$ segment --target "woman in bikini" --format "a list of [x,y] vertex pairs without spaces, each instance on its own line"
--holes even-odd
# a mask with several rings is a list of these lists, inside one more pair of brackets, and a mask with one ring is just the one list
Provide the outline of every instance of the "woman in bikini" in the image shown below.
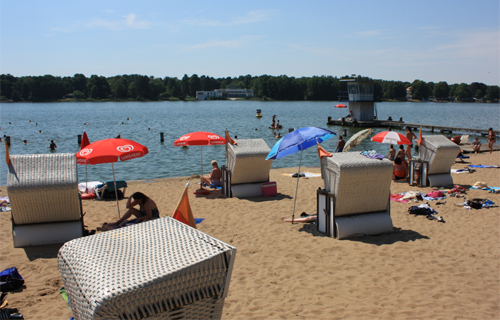
[[407,146],[406,151],[405,151],[407,159],[410,160],[411,158],[411,150],[413,146],[413,139],[415,139],[417,138],[415,134],[412,132],[410,127],[406,127],[406,137],[411,143],[411,144]]
[[487,130],[489,130],[488,139],[487,137],[488,145],[488,146],[490,150],[490,154],[492,153],[493,149],[493,145],[496,141],[496,137],[495,133],[494,133],[492,128],[491,127]]
[[[147,196],[140,192],[136,192],[130,196],[127,202],[126,207],[128,210],[119,220],[113,223],[104,224],[102,228],[104,230],[109,230],[125,226],[127,224],[135,224],[150,220],[159,218],[159,212],[155,202]],[[133,214],[137,219],[129,221],[127,219],[132,216]],[[139,209],[135,208],[139,204]]]

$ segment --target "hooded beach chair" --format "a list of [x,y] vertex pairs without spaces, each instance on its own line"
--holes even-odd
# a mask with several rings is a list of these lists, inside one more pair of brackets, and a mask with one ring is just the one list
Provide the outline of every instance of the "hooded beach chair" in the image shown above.
[[272,160],[265,160],[271,149],[263,139],[238,139],[237,145],[227,144],[226,161],[227,168],[223,170],[223,193],[229,196],[234,196],[240,198],[253,197],[262,195],[262,183],[269,181],[270,171],[272,164]]
[[427,178],[427,186],[435,187],[453,185],[453,179],[450,173],[451,168],[460,152],[461,151],[459,146],[451,141],[443,135],[428,135],[423,136],[423,140],[419,150],[419,159],[421,160],[428,161]]
[[392,179],[393,165],[389,159],[370,159],[357,152],[343,152],[334,154],[330,157],[321,157],[321,171],[324,182],[324,189],[317,189],[317,223],[319,231],[339,239],[360,235],[373,235],[392,231],[393,227],[390,215],[390,191]]
[[76,154],[32,154],[30,155],[11,155],[7,183],[7,189],[11,207],[14,247],[20,247],[61,243],[83,236],[83,229],[81,203],[79,196]]
[[58,252],[58,266],[74,319],[220,319],[228,291],[236,253],[236,248],[225,243],[170,217],[164,217],[131,226],[73,240],[64,244]]

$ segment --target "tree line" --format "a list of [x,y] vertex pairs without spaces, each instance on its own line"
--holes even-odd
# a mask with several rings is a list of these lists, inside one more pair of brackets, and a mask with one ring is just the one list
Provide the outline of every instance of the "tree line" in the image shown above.
[[[86,101],[101,100],[122,100],[147,101],[194,98],[197,91],[212,91],[216,89],[234,88],[253,89],[255,98],[267,100],[298,100],[321,101],[337,101],[341,92],[347,91],[347,83],[339,80],[351,78],[347,76],[339,78],[331,76],[319,76],[295,78],[284,75],[276,76],[265,75],[257,76],[246,75],[237,77],[215,78],[204,75],[200,77],[196,74],[189,76],[185,74],[181,80],[176,77],[168,77],[160,78],[142,75],[119,75],[111,77],[92,75],[88,78],[82,74],[76,74],[72,77],[57,77],[52,75],[15,77],[9,74],[1,74],[0,79],[0,95],[2,101],[14,101],[47,102],[60,101],[66,98]],[[497,102],[499,98],[499,86],[490,86],[483,83],[474,82],[470,84],[463,83],[450,85],[446,82],[426,82],[418,79],[411,82],[376,80],[367,77],[357,76],[357,80],[374,81],[374,101],[393,100],[405,101],[409,97],[406,89],[410,88],[411,99],[418,100],[427,100],[431,97],[439,101],[484,101]]]

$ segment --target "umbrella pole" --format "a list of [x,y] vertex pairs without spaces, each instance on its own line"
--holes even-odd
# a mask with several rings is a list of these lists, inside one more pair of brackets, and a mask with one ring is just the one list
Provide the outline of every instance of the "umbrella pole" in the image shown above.
[[300,158],[298,174],[297,178],[297,182],[295,195],[294,200],[294,204],[292,218],[292,224],[294,224],[294,216],[296,204],[297,195],[298,187],[299,183],[300,175],[301,162],[303,149],[301,149],[301,154]]
[[118,198],[117,190],[116,186],[116,182],[114,168],[114,164],[112,163],[113,180],[114,184],[115,196],[117,204],[117,207],[119,219],[120,219],[120,214]]
[[86,172],[86,188],[85,193],[88,193],[88,181],[87,168],[87,164],[85,164]]
[[202,152],[202,146],[200,146],[201,156],[201,178],[200,176],[201,180],[200,189],[203,189],[203,167]]

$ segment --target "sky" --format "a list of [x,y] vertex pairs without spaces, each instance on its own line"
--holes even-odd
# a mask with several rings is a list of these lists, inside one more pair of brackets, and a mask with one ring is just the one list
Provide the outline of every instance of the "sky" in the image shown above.
[[412,82],[417,79],[427,82],[469,83],[480,82],[490,85],[499,85],[500,79],[500,5],[498,0],[408,1],[394,0],[364,1],[352,0],[300,1],[294,0],[240,1],[100,0],[0,0],[0,73],[18,77],[50,74],[56,76],[72,76],[79,72],[89,77],[94,74],[106,77],[125,74],[138,74],[162,78],[166,76],[182,78],[184,74],[216,77],[237,77],[241,75],[284,75],[295,77],[361,75],[376,79]]

